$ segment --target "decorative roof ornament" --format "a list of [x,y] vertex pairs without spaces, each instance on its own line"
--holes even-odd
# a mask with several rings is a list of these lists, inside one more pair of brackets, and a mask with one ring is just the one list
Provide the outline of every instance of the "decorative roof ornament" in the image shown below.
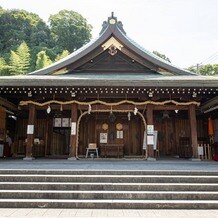
[[114,12],[112,12],[110,17],[108,17],[108,21],[104,21],[102,25],[102,29],[99,34],[100,35],[104,32],[107,27],[111,25],[112,26],[116,25],[120,30],[120,31],[126,35],[126,33],[123,28],[123,25],[121,21],[117,21],[117,17],[114,16]]
[[117,53],[117,48],[115,46],[111,45],[109,48],[109,49],[108,53],[112,56],[116,55]]

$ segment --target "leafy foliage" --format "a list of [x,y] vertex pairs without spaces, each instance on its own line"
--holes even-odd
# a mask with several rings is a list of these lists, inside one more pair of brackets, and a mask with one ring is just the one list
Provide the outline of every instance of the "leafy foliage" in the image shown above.
[[199,66],[198,67],[196,66],[192,66],[187,69],[189,70],[196,73],[203,75],[218,76],[218,64],[209,64],[205,65]]
[[61,54],[58,54],[56,58],[55,57],[55,61],[58,61],[64,58],[70,54],[68,50],[63,50]]
[[80,14],[72,11],[63,10],[56,14],[51,16],[49,20],[50,24],[48,25],[36,14],[28,12],[24,10],[12,9],[14,10],[6,10],[0,7],[0,55],[1,53],[0,62],[0,75],[5,75],[24,74],[46,66],[53,61],[59,60],[67,56],[71,52],[77,49],[90,40],[92,27],[87,22]]
[[14,9],[16,10],[3,10],[3,11],[0,15],[0,48],[2,52],[8,52],[11,50],[15,50],[17,46],[21,44],[24,41],[32,47],[36,45],[42,44],[48,46],[52,43],[51,42],[52,38],[51,37],[49,28],[39,16],[33,13],[30,13],[24,10],[20,10]]
[[7,64],[3,57],[0,57],[0,74],[1,76],[10,75],[10,68]]
[[17,52],[17,53],[20,59],[19,64],[20,72],[21,70],[22,74],[26,74],[28,71],[30,67],[30,51],[28,45],[24,42],[18,47]]
[[38,70],[47,66],[51,64],[52,62],[48,56],[47,56],[45,51],[42,51],[37,54],[36,66],[36,70]]
[[21,74],[23,73],[21,72],[19,67],[20,59],[19,55],[15,52],[13,51],[11,51],[10,62],[10,72],[12,75]]
[[57,47],[60,51],[67,49],[68,51],[72,52],[79,48],[86,43],[91,40],[91,34],[92,26],[88,24],[85,18],[77,12],[65,10],[63,10],[58,13],[50,16],[49,20],[51,28],[51,30],[55,43]]
[[160,53],[157,51],[153,51],[153,55],[154,54],[163,59],[169,62],[170,63],[171,63],[170,59],[165,55]]

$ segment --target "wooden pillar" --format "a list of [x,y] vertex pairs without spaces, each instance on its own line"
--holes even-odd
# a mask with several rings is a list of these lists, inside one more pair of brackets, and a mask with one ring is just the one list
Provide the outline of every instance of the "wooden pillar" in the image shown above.
[[76,152],[76,145],[77,131],[76,131],[78,123],[77,122],[77,111],[78,107],[77,104],[73,103],[71,107],[71,128],[70,143],[69,156],[68,160],[76,160],[77,157],[75,156],[77,155]]
[[[147,125],[154,125],[153,118],[153,105],[149,104],[148,103],[146,113]],[[153,159],[154,159],[154,150],[153,145],[148,145],[147,149],[148,155],[147,154],[148,158]]]
[[189,117],[190,127],[191,143],[193,151],[193,155],[191,156],[195,159],[198,159],[198,151],[197,134],[197,128],[196,113],[196,109],[195,104],[194,106],[193,104],[189,106]]
[[29,114],[27,130],[27,136],[26,153],[26,158],[25,156],[24,160],[31,160],[33,159],[32,154],[32,149],[34,142],[34,130],[35,126],[34,128],[35,118],[36,114],[35,105],[31,104],[29,106]]

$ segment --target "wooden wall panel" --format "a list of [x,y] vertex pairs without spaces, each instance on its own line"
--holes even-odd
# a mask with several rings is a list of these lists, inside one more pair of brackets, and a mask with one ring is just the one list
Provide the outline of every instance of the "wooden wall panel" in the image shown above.
[[[34,138],[38,138],[40,140],[41,144],[33,146],[33,156],[44,156],[45,154],[45,144],[46,126],[46,119],[36,119],[36,121],[34,131]],[[17,122],[18,127],[17,128],[17,140],[15,143],[15,148],[16,152],[18,155],[20,154],[24,155],[25,153],[25,141],[27,137],[27,126],[28,120],[26,119],[18,119]]]
[[[125,145],[124,150],[125,155],[129,156],[140,155],[142,154],[143,137],[144,129],[143,124],[140,117],[131,115],[131,119],[129,122],[126,114],[116,114],[117,119],[114,123],[110,123],[108,119],[109,114],[99,113],[87,115],[82,118],[80,125],[78,155],[85,155],[88,143],[95,142],[99,145],[99,135],[102,130],[102,123],[108,123],[109,127],[108,133],[113,131],[115,135],[114,143],[122,143]],[[159,119],[155,119],[154,115],[154,124],[155,130],[158,130],[158,138],[160,155],[178,155],[179,139],[182,137],[190,137],[190,129],[189,120],[184,118],[174,117],[165,120]],[[35,138],[45,139],[47,128],[49,133],[47,134],[48,142],[46,155],[57,155],[66,154],[64,142],[67,136],[53,134],[53,128],[52,119],[47,120],[45,119],[37,119],[35,126]],[[25,154],[25,149],[24,142],[26,138],[27,119],[18,119],[17,124],[17,140],[16,145],[18,154]],[[207,138],[207,120],[203,119],[198,119],[197,124],[198,136],[199,140]],[[123,124],[123,129],[124,139],[121,141],[120,139],[116,139],[116,123],[119,122]],[[42,148],[38,148],[38,151],[33,151],[35,152],[42,153]],[[218,122],[216,121],[214,126],[218,126]],[[48,127],[46,127],[48,121]]]
[[[190,138],[190,129],[189,120],[187,119],[178,118],[174,117],[170,117],[172,118],[161,120],[159,120],[155,122],[155,130],[158,130],[158,141],[159,145],[160,155],[164,156],[167,155],[178,155],[179,149],[180,139],[183,138]],[[205,120],[201,119],[197,119],[197,127],[198,137],[199,143],[207,138],[207,132],[205,124]]]
[[64,140],[65,135],[59,133],[53,132],[52,140],[52,144],[50,150],[50,154],[53,156],[64,155],[64,144],[65,138]]
[[6,112],[4,108],[2,107],[0,107],[0,140],[4,141],[6,136]]
[[[91,115],[87,115],[83,117],[80,124],[79,139],[79,144],[78,155],[85,155],[86,149],[89,143],[97,143],[99,147],[100,141],[99,137],[101,132],[108,132],[108,144],[124,144],[124,155],[142,155],[142,146],[143,138],[141,134],[141,130],[142,122],[140,117],[132,115],[130,121],[127,120],[127,114],[117,115],[116,113],[116,118],[115,122],[109,122],[109,114],[102,114],[99,113]],[[116,124],[120,122],[123,126],[123,139],[116,139]],[[107,123],[109,127],[108,130],[103,130],[102,127],[103,123]],[[144,132],[144,127],[143,130]]]

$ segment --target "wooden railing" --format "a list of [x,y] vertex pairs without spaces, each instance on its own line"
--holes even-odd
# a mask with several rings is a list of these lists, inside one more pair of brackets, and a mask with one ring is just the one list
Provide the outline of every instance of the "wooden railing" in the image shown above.
[[200,159],[209,160],[213,159],[212,158],[212,150],[210,144],[198,144],[198,155]]

